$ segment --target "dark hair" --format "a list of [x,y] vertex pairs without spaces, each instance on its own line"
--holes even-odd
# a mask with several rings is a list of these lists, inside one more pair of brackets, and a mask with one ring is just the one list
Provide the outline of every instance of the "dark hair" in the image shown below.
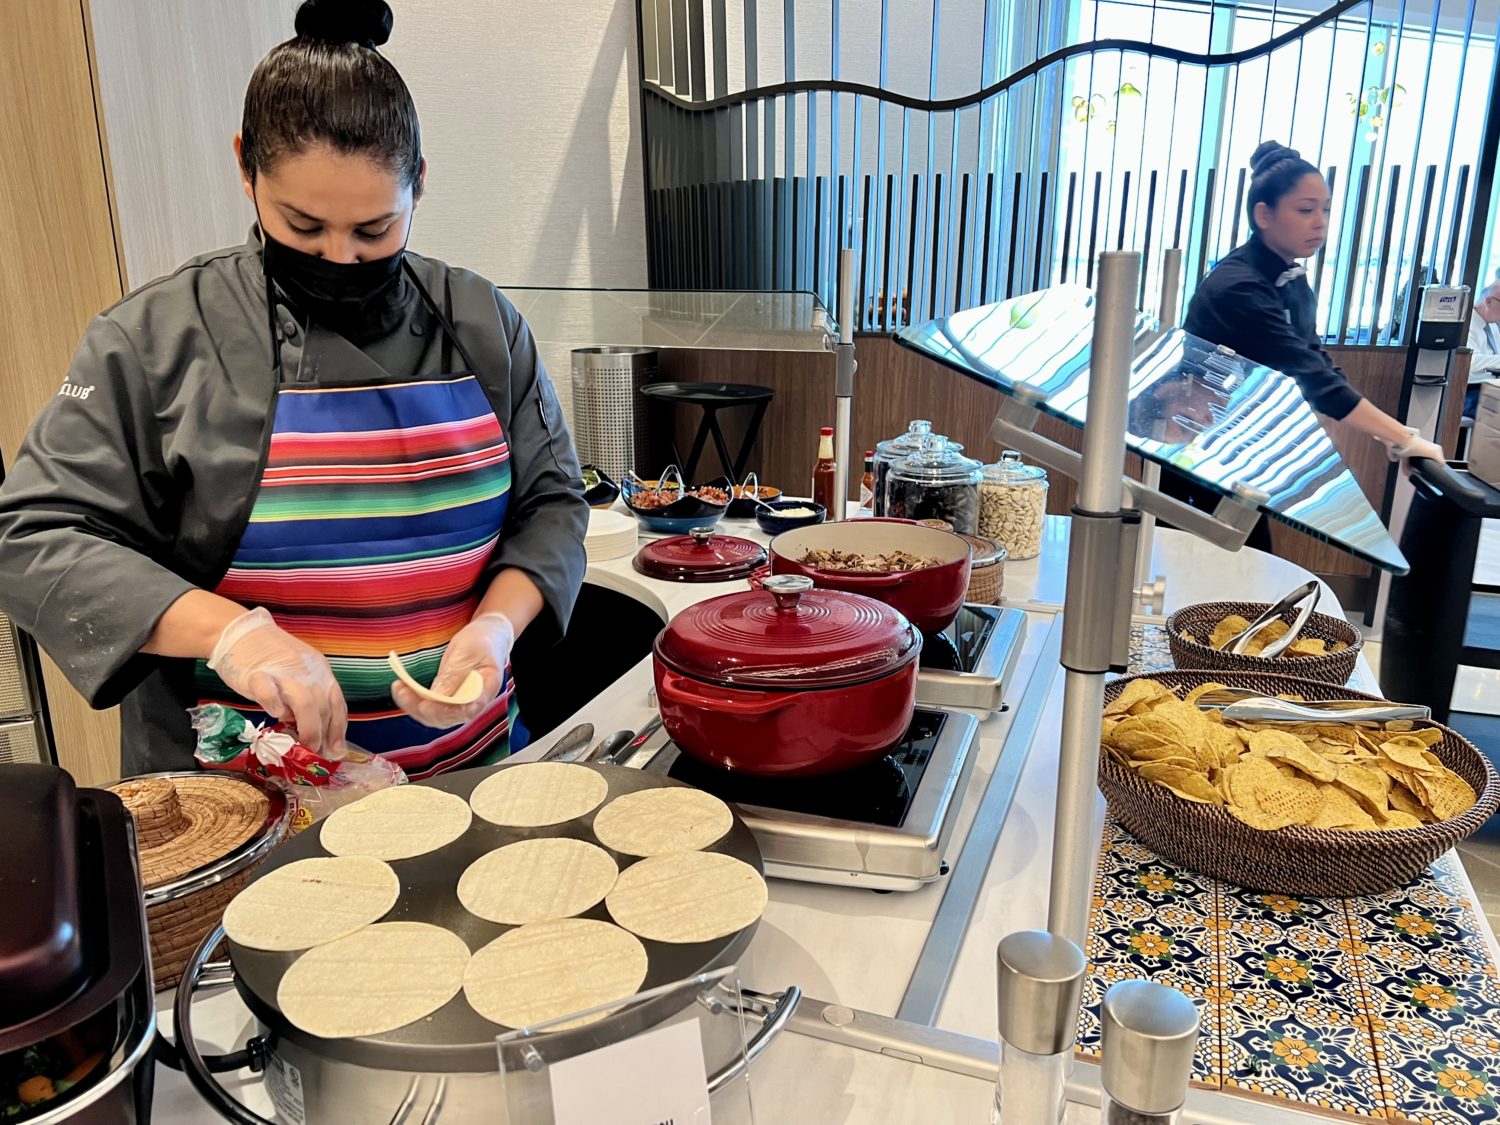
[[1252,177],[1246,201],[1247,212],[1253,233],[1259,229],[1255,222],[1255,206],[1263,202],[1274,210],[1282,199],[1308,174],[1321,175],[1318,168],[1302,158],[1299,152],[1274,141],[1264,141],[1255,149],[1250,161]]
[[362,154],[387,166],[408,186],[418,189],[421,165],[420,127],[412,95],[395,67],[375,50],[389,39],[393,24],[392,10],[384,0],[303,0],[295,19],[296,36],[272,49],[255,68],[246,91],[241,129],[243,165],[252,182],[258,172],[270,169],[279,159],[322,143],[343,154]]

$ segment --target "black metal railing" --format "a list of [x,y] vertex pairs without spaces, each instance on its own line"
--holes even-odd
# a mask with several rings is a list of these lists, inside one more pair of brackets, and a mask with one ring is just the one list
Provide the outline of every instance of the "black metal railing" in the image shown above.
[[[1262,135],[1295,137],[1297,113],[1321,113],[1334,215],[1329,243],[1308,265],[1320,298],[1320,324],[1329,341],[1402,343],[1413,283],[1475,281],[1482,257],[1494,161],[1492,147],[1467,144],[1468,160],[1435,160],[1421,123],[1460,120],[1435,83],[1417,93],[1400,83],[1402,43],[1418,34],[1453,39],[1472,74],[1459,74],[1456,90],[1494,86],[1494,45],[1473,35],[1474,4],[1461,31],[1439,28],[1440,0],[1430,26],[1373,21],[1369,0],[1343,0],[1246,48],[1205,55],[1144,41],[1098,40],[1058,48],[964,98],[924,98],[839,79],[786,81],[732,93],[693,62],[704,41],[673,42],[673,65],[687,67],[689,95],[676,91],[660,55],[643,85],[651,285],[669,287],[810,289],[833,305],[838,247],[855,247],[858,329],[888,332],[920,320],[1059,283],[1090,283],[1099,250],[1130,247],[1146,252],[1141,299],[1156,291],[1162,249],[1178,245],[1186,252],[1185,298],[1215,261],[1247,235],[1245,158]],[[1328,70],[1326,91],[1292,102],[1288,121],[1269,112],[1274,73],[1294,73],[1299,88],[1314,46],[1332,60],[1335,44],[1362,41],[1367,50],[1339,53],[1348,75]],[[1218,126],[1212,138],[1193,135],[1195,117],[1178,107],[1217,97]],[[1133,112],[1138,101],[1139,138],[1122,142],[1111,119],[1103,132],[1095,112]],[[1364,92],[1374,61],[1384,86],[1348,109],[1337,105],[1346,85]],[[1416,141],[1392,146],[1388,137],[1397,113],[1417,117]],[[641,0],[643,27],[672,9],[662,0]],[[1091,91],[1099,75],[1112,76],[1114,102]],[[1163,106],[1172,107],[1171,127],[1149,130]],[[1150,82],[1122,78],[1131,68],[1150,74]],[[1257,99],[1263,107],[1257,121],[1242,121]],[[1368,120],[1370,102],[1387,110]]]

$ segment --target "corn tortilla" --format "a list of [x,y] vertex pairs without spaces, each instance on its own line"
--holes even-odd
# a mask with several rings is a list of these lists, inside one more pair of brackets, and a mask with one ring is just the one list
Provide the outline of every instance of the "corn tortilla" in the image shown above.
[[566,838],[548,838],[522,841],[491,851],[470,865],[458,880],[457,894],[465,909],[483,919],[503,924],[523,924],[543,920],[567,918],[583,912],[601,901],[617,881],[618,865],[603,849],[583,841]]
[[608,793],[608,783],[603,775],[587,767],[570,763],[536,762],[502,768],[475,788],[469,799],[474,813],[488,822],[507,827],[539,827],[559,824],[586,815],[603,802]]
[[472,812],[467,802],[460,797],[428,786],[408,784],[378,791],[353,804],[338,809],[322,824],[320,842],[325,850],[336,856],[362,855],[388,861],[411,858],[435,851],[458,839],[468,830],[472,820]]
[[765,881],[753,867],[733,857],[713,852],[685,852],[643,859],[622,871],[605,902],[612,917],[621,926],[643,939],[671,943],[697,943],[729,935],[755,922],[763,912],[768,898]]
[[732,827],[733,817],[728,805],[716,797],[697,789],[681,787],[647,789],[625,794],[610,802],[596,815],[593,827],[595,835],[603,845],[623,854],[646,857],[677,852],[702,850],[722,838]]
[[277,1005],[291,1023],[310,1034],[326,1038],[352,1038],[390,1032],[431,1014],[452,999],[461,989],[471,954],[465,942],[450,931],[434,925],[412,922],[391,922],[367,926],[350,935],[304,953],[284,974],[277,992]]
[[[642,942],[616,925],[592,919],[564,919],[526,924],[506,933],[478,951],[470,961],[462,982],[467,1001],[482,1017],[510,1028],[528,1027],[636,994],[645,978],[649,959]],[[565,1025],[570,1027],[602,1018],[607,1012]]]
[[400,894],[400,882],[393,869],[385,862],[365,855],[328,858],[311,858],[288,864],[248,884],[231,902],[224,915],[225,932],[233,942],[249,948],[272,951],[292,951],[306,949],[340,939],[378,920],[394,906]]

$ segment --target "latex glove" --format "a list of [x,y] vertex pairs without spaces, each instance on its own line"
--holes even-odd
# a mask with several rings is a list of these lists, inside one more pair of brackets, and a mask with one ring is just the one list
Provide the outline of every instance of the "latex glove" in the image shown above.
[[434,692],[447,695],[455,693],[471,672],[478,672],[484,682],[479,697],[469,704],[445,704],[422,698],[399,680],[392,684],[392,697],[401,710],[424,725],[435,728],[451,728],[471,721],[487,708],[499,694],[515,636],[514,626],[503,613],[489,612],[476,617],[454,635],[448,645],[431,687]]
[[1404,472],[1410,473],[1410,460],[1423,458],[1434,460],[1440,463],[1446,463],[1445,455],[1440,446],[1423,438],[1415,428],[1408,427],[1408,437],[1404,442],[1387,444],[1387,456],[1393,461],[1400,461]]
[[293,727],[300,742],[312,749],[336,753],[343,750],[347,728],[347,709],[343,694],[325,655],[280,628],[267,610],[259,606],[232,620],[224,629],[207,663],[233,691],[254,703],[276,719]]

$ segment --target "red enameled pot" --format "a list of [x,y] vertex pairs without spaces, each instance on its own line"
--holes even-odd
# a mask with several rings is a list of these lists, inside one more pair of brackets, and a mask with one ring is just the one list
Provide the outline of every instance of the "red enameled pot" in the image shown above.
[[[850,520],[801,528],[776,536],[769,545],[772,574],[799,574],[811,577],[818,588],[861,594],[885,603],[899,612],[924,633],[937,633],[952,623],[962,605],[969,585],[972,549],[961,536],[905,520],[879,518]],[[836,550],[847,553],[882,555],[898,550],[922,557],[940,559],[939,564],[909,571],[851,573],[818,569],[799,561],[812,549]]]
[[901,614],[881,602],[836,591],[816,590],[805,576],[784,575],[766,578],[764,590],[726,595],[701,602],[680,613],[658,636],[654,649],[655,682],[663,726],[683,751],[716,767],[763,776],[810,776],[848,770],[882,755],[905,735],[914,709],[921,636]]

